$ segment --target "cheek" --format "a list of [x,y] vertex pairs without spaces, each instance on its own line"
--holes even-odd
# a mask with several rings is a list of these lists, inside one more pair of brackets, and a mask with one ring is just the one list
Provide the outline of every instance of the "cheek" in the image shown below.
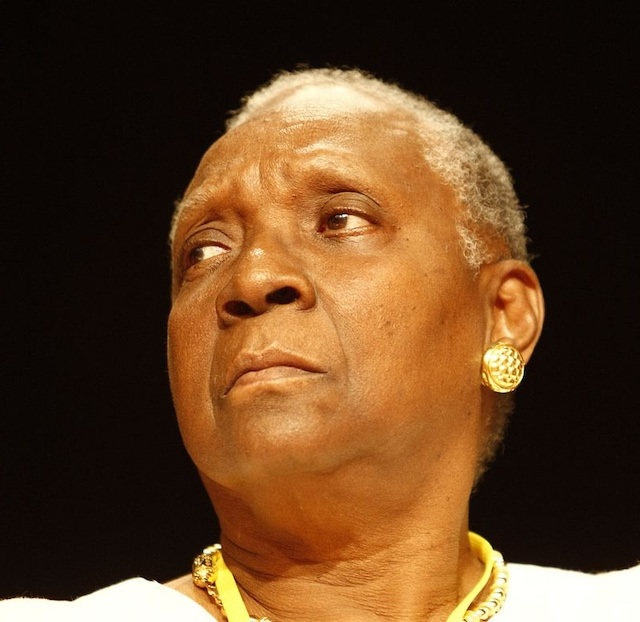
[[[358,371],[355,393],[363,394],[387,408],[400,410],[405,409],[435,408],[446,396],[453,399],[475,382],[478,369],[477,343],[481,342],[484,333],[480,312],[480,306],[469,279],[461,281],[439,273],[418,273],[414,270],[397,271],[392,280],[377,284],[373,279],[367,279],[367,288],[354,298],[349,313],[343,316],[343,328],[340,332],[350,369]],[[372,297],[368,292],[378,292]]]
[[194,456],[194,447],[213,434],[215,428],[209,389],[209,380],[215,325],[214,318],[209,322],[198,321],[198,305],[180,302],[173,304],[168,321],[168,371],[172,396],[179,426],[185,445],[190,454]]
[[210,359],[212,335],[211,326],[198,320],[197,307],[193,305],[178,304],[173,306],[169,316],[168,325],[168,351],[169,373],[171,384],[180,387],[188,378],[192,382],[198,379],[211,368],[207,364]]

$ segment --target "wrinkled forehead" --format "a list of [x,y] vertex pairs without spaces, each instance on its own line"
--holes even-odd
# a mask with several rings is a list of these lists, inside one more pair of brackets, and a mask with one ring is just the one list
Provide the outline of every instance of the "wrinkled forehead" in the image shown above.
[[193,180],[209,172],[212,166],[225,166],[240,159],[245,160],[252,158],[264,159],[287,153],[292,157],[323,152],[363,151],[365,157],[369,145],[384,143],[385,149],[405,151],[417,146],[415,134],[405,121],[377,111],[352,113],[342,113],[308,107],[301,109],[274,112],[254,118],[227,132],[210,147],[202,158]]
[[179,214],[198,198],[214,180],[229,182],[245,166],[273,166],[294,161],[299,168],[305,165],[328,169],[337,166],[350,170],[352,174],[393,161],[403,160],[407,166],[426,166],[414,126],[406,116],[373,105],[354,110],[336,104],[329,107],[317,99],[310,97],[301,101],[287,100],[287,105],[271,107],[227,132],[212,145],[204,155],[187,189],[174,217],[174,224]]

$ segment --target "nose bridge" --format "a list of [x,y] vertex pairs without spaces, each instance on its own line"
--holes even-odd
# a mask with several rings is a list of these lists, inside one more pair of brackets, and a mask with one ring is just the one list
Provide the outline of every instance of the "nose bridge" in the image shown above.
[[256,280],[256,284],[263,283],[268,287],[268,283],[273,280],[278,280],[290,272],[293,265],[292,256],[294,245],[287,237],[284,232],[285,227],[277,225],[274,218],[269,221],[257,223],[246,231],[243,247],[235,273],[240,279],[247,279],[249,283]]
[[294,304],[299,308],[308,308],[315,303],[315,290],[300,258],[294,251],[296,247],[295,242],[284,232],[286,227],[273,218],[268,222],[256,223],[246,231],[242,250],[234,263],[230,278],[218,296],[217,307],[219,317],[226,321],[238,318],[255,316],[265,312],[274,306]]

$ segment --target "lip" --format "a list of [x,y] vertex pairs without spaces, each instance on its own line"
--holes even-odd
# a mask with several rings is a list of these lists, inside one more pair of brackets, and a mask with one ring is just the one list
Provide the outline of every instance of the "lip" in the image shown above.
[[275,381],[288,378],[299,378],[312,373],[323,374],[327,371],[314,361],[294,353],[281,350],[270,349],[265,351],[253,352],[243,351],[234,359],[228,370],[223,397],[227,395],[235,386],[251,384],[257,382],[264,382]]

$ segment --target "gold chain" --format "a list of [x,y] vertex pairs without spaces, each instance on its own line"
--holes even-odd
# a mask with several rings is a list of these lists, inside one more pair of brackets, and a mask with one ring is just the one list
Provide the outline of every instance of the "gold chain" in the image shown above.
[[[507,594],[509,579],[508,569],[503,557],[499,552],[494,550],[492,560],[492,581],[487,599],[478,604],[475,608],[467,610],[461,622],[485,622],[498,613],[504,604]],[[202,553],[195,557],[192,567],[192,580],[197,587],[204,588],[212,598],[226,619],[228,619],[215,582],[217,574],[216,569],[215,557],[221,554],[221,544],[215,544],[204,549]],[[250,616],[249,622],[272,622],[265,617],[258,619]]]

